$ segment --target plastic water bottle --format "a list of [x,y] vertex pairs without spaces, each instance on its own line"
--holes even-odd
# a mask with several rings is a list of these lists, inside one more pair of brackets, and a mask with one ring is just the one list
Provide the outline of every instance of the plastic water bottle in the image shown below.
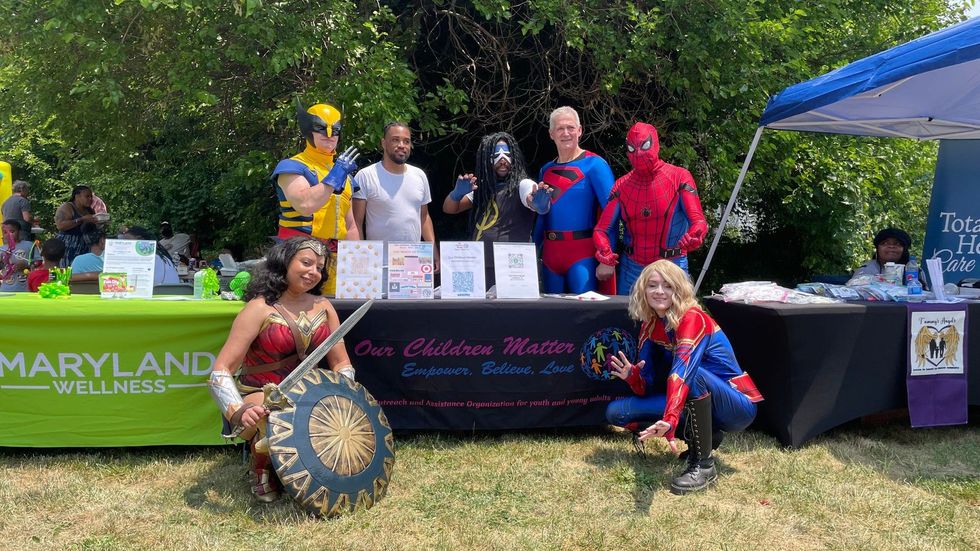
[[203,269],[199,269],[199,270],[195,272],[193,280],[193,299],[202,299],[203,295],[203,284],[205,273]]
[[[911,255],[908,262],[905,267],[904,276],[906,286],[913,280],[919,283],[919,265],[917,259],[914,255]],[[919,292],[921,295],[921,283],[919,286]],[[911,294],[911,288],[908,293]]]
[[909,302],[920,302],[923,298],[922,294],[923,292],[923,288],[917,277],[908,280],[906,289]]

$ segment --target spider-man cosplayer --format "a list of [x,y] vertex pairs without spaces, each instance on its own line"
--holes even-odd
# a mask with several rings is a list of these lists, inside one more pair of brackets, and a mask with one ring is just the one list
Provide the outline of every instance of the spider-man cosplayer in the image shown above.
[[[688,272],[687,254],[702,244],[708,228],[701,206],[693,177],[688,170],[665,162],[659,158],[659,139],[655,127],[638,121],[627,133],[628,159],[634,169],[616,181],[593,235],[597,261],[607,266],[616,266],[618,261],[617,286],[620,294],[628,294],[633,284],[643,267],[660,258],[669,259]],[[625,225],[625,248],[621,256],[613,252],[610,235],[614,236],[620,217]]]
[[549,212],[538,217],[535,229],[535,243],[541,247],[544,291],[548,293],[580,293],[596,290],[596,252],[593,242],[593,231],[597,215],[606,204],[615,179],[611,169],[603,158],[589,151],[583,151],[577,158],[565,163],[560,163],[555,160],[548,162],[540,171],[539,180],[551,187],[552,204]]

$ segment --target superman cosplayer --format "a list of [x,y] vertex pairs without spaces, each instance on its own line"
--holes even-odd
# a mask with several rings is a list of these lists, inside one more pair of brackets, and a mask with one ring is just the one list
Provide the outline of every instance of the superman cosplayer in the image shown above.
[[[638,361],[633,366],[623,354],[609,359],[611,373],[627,382],[636,396],[614,400],[607,406],[607,421],[634,432],[634,442],[642,451],[642,441],[652,437],[664,436],[672,449],[676,450],[675,435],[684,422],[682,438],[688,442],[687,469],[671,482],[671,491],[680,494],[703,489],[717,478],[711,450],[720,444],[723,433],[744,430],[756,416],[756,404],[763,399],[751,379],[740,368],[729,340],[714,320],[699,307],[688,275],[674,263],[662,258],[643,269],[630,295],[629,313],[632,318],[641,322]],[[646,430],[639,430],[653,421]]]
[[[628,159],[634,169],[616,181],[593,235],[597,261],[601,262],[597,275],[601,280],[611,275],[618,263],[617,283],[620,294],[627,294],[643,267],[658,259],[669,259],[688,272],[687,254],[702,244],[708,228],[701,206],[693,177],[686,169],[665,162],[658,157],[660,147],[656,128],[641,122],[635,124],[627,134]],[[625,248],[622,255],[614,254],[610,235],[614,235],[620,219],[625,223]]]
[[596,290],[596,252],[593,242],[593,231],[598,213],[605,207],[615,179],[607,162],[600,156],[581,149],[578,144],[582,129],[576,112],[568,107],[561,107],[552,112],[549,132],[558,150],[558,158],[545,164],[539,174],[539,180],[550,190],[552,201],[550,211],[538,217],[534,232],[536,244],[540,247],[543,267],[543,286],[546,293],[580,293]]
[[279,203],[278,237],[282,239],[297,236],[312,236],[326,243],[330,252],[328,263],[328,275],[323,292],[332,295],[336,288],[336,259],[337,241],[343,239],[359,239],[351,211],[352,186],[348,177],[356,168],[357,151],[353,147],[336,156],[341,129],[342,113],[331,105],[317,104],[305,110],[297,101],[297,121],[306,143],[304,151],[278,163],[272,175]]

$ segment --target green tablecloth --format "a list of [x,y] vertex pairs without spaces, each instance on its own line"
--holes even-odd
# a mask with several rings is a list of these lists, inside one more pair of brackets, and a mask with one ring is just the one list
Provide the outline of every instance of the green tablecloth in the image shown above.
[[220,415],[211,399],[206,382],[215,359],[243,302],[219,301],[105,300],[93,295],[78,295],[65,299],[43,299],[35,294],[19,293],[14,296],[0,296],[0,388],[0,446],[47,447],[164,445],[171,444],[200,445],[224,443],[219,434],[221,426]]

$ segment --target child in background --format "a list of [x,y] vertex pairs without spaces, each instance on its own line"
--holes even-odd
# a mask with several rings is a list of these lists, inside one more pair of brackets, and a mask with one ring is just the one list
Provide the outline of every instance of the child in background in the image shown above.
[[63,241],[57,238],[52,238],[45,241],[42,247],[41,252],[43,263],[41,267],[29,273],[27,283],[29,292],[37,292],[39,288],[42,284],[53,280],[50,270],[59,266],[65,252],[65,245]]
[[26,271],[34,261],[36,252],[33,248],[33,242],[28,239],[30,227],[25,220],[9,219],[2,222],[2,241],[0,249],[0,292],[27,292],[27,276]]

